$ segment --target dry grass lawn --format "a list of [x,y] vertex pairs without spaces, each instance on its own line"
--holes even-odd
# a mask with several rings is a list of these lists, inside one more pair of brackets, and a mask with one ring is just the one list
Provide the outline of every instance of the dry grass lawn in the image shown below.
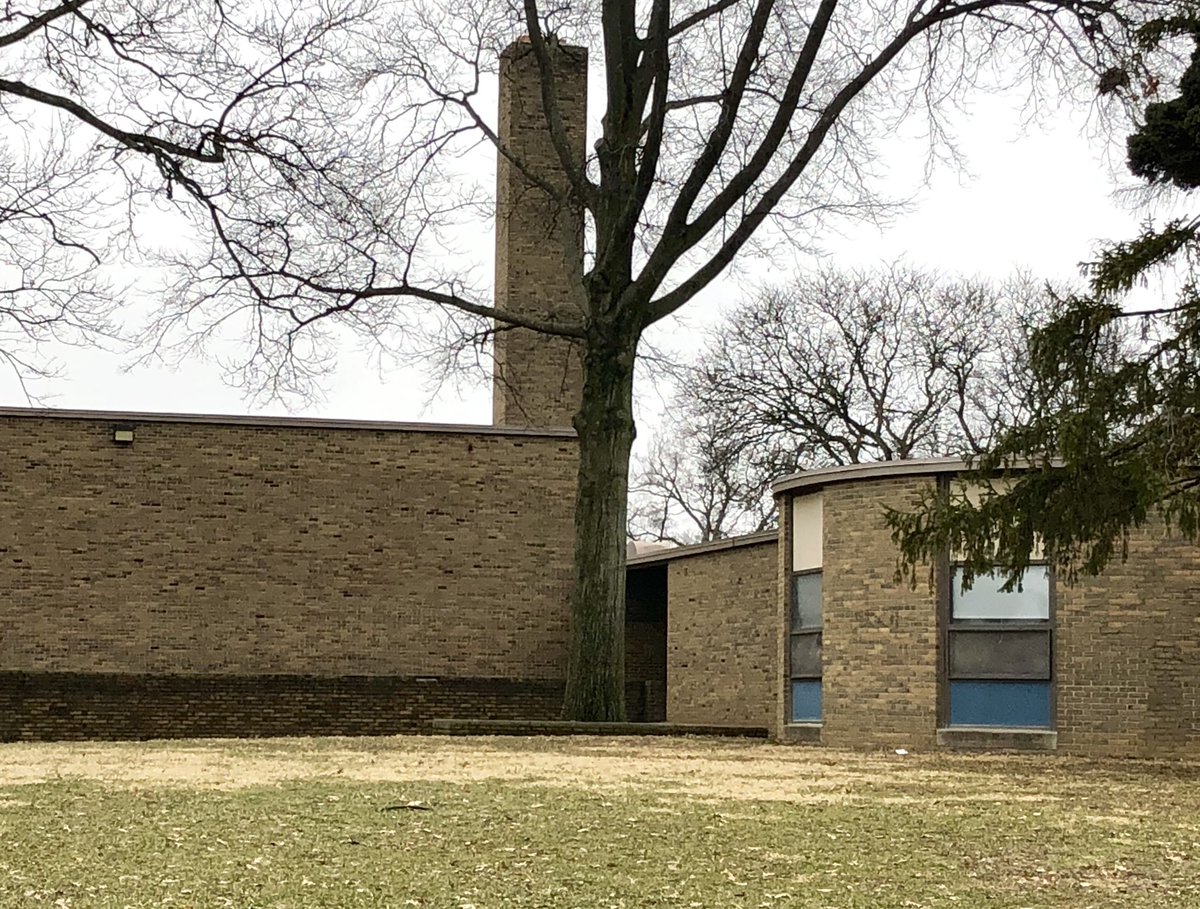
[[1123,907],[1200,907],[1200,765],[1083,762],[1066,758],[855,754],[727,740],[411,738],[0,745],[0,907],[264,907],[446,907],[452,909],[503,907],[954,907]]

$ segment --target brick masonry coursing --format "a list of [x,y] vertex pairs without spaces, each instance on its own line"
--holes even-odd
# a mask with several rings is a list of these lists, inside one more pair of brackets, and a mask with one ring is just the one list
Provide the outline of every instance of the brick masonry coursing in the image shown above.
[[670,560],[667,585],[668,609],[667,636],[667,721],[674,723],[702,723],[760,727],[770,726],[773,714],[777,635],[774,627],[777,602],[775,567],[777,546],[772,539],[757,544],[700,553]]
[[[544,320],[562,317],[581,324],[583,311],[583,214],[578,205],[561,204],[528,179],[507,157],[498,160],[495,280],[495,305],[500,310]],[[512,426],[572,426],[582,386],[582,360],[575,342],[509,326],[499,328],[494,338],[493,423]],[[568,197],[567,175],[550,137],[542,105],[539,65],[529,44],[517,42],[502,53],[500,64],[499,136],[505,147],[544,182]],[[587,53],[583,48],[560,46],[550,53],[556,73],[556,94],[569,145],[579,162],[586,158]]]
[[[530,721],[559,720],[564,687],[561,681],[526,679],[441,679],[405,677],[270,675],[256,676],[194,676],[163,674],[128,674],[16,673],[0,672],[0,741],[179,738],[184,737],[249,737],[303,735],[389,735],[433,732],[435,720],[452,718]],[[627,684],[627,708],[631,719],[642,722],[654,707],[646,704],[644,682]]]
[[259,676],[196,676],[161,674],[0,673],[0,741],[282,736],[291,735],[379,735],[430,732],[433,719],[452,717],[485,717],[491,719],[556,719],[561,709],[562,682],[519,679],[417,679],[409,677],[271,675]]
[[865,747],[884,746],[927,747],[935,743],[936,729],[938,624],[935,599],[925,584],[915,588],[896,578],[897,552],[882,518],[884,507],[904,508],[913,505],[924,480],[882,480],[869,483],[843,483],[824,489],[824,563],[822,569],[824,712],[822,742],[837,747]]
[[[308,425],[244,425],[129,418],[66,419],[29,412],[0,416],[6,447],[0,467],[0,586],[0,673],[244,678],[266,676],[479,679],[561,682],[564,672],[576,456],[573,437],[553,434],[343,428]],[[113,444],[117,424],[134,429],[133,445]]]
[[[775,616],[779,662],[773,735],[779,741],[814,741],[837,747],[937,748],[940,687],[938,597],[927,568],[919,569],[917,585],[896,579],[897,552],[883,518],[883,509],[910,507],[933,476],[840,480],[818,486],[823,500],[823,718],[817,733],[787,724],[786,711],[787,584],[781,583]],[[1127,560],[1114,562],[1099,577],[1081,577],[1076,585],[1055,583],[1053,650],[1055,698],[1052,724],[1058,752],[1091,756],[1190,757],[1200,746],[1200,568],[1196,546],[1153,525],[1133,533]],[[781,496],[780,579],[790,576],[791,492]],[[990,738],[994,747],[1005,747],[1010,738],[1000,731]],[[974,734],[975,744],[987,744],[988,735]]]
[[1195,544],[1167,535],[1161,526],[1152,525],[1132,536],[1127,561],[1111,564],[1099,578],[1082,577],[1075,586],[1057,586],[1055,658],[1057,669],[1057,718],[1059,751],[1097,755],[1134,755],[1156,757],[1195,757],[1200,750],[1200,575]]

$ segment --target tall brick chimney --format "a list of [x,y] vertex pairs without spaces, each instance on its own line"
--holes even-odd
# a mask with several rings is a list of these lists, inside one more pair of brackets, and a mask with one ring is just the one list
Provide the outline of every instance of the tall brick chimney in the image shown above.
[[[499,155],[496,213],[495,302],[498,308],[532,316],[583,312],[583,216],[581,208],[560,206],[543,190],[529,181],[510,160]],[[581,396],[582,370],[578,346],[564,339],[499,325],[494,344],[493,424],[534,427],[570,426]],[[531,45],[525,39],[508,46],[500,57],[498,137],[527,168],[545,182],[566,189],[567,176],[552,142],[544,112],[539,68]],[[582,48],[551,43],[549,47],[554,69],[559,107],[569,142],[579,161],[583,162],[586,149],[587,52]]]

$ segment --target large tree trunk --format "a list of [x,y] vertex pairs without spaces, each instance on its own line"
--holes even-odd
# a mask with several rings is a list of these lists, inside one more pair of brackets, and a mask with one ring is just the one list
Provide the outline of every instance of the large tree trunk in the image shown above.
[[609,326],[590,335],[584,358],[584,380],[581,407],[575,419],[580,456],[575,519],[574,583],[571,606],[569,664],[563,711],[564,718],[585,721],[623,721],[625,717],[624,665],[625,558],[628,474],[631,449],[635,434],[632,404],[633,371],[637,342],[637,334]]

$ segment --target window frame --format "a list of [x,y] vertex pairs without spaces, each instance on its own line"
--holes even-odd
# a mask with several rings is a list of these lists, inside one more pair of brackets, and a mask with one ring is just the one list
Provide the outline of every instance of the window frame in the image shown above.
[[[823,694],[823,637],[824,615],[823,601],[824,597],[823,568],[819,567],[790,572],[788,581],[787,612],[787,723],[791,725],[810,724],[820,724],[823,720],[824,711]],[[820,625],[804,626],[798,629],[792,627],[792,616],[796,609],[796,579],[803,576],[817,576],[821,582],[820,595]],[[793,692],[795,682],[815,682],[821,688],[821,714],[816,718],[796,719],[794,715]],[[796,675],[792,665],[792,641],[800,637],[815,637],[819,656],[817,675],[807,673]]]
[[[1046,681],[1048,685],[1048,701],[1049,723],[1048,727],[1027,727],[1005,726],[985,727],[1000,732],[1019,728],[1057,730],[1058,706],[1057,612],[1058,604],[1056,574],[1052,565],[1043,559],[1032,560],[1029,567],[1044,566],[1047,574],[1048,617],[1043,620],[1017,619],[953,619],[953,588],[956,569],[960,563],[952,558],[947,550],[935,562],[935,576],[938,632],[938,653],[937,658],[938,680],[936,720],[938,729],[954,729],[973,728],[968,726],[951,726],[951,681]],[[1048,640],[1049,669],[1045,680],[1035,680],[1024,674],[981,676],[954,678],[951,674],[950,657],[951,639],[955,631],[1027,632],[1032,631],[1044,632]],[[942,493],[948,495],[950,478],[941,478]]]

